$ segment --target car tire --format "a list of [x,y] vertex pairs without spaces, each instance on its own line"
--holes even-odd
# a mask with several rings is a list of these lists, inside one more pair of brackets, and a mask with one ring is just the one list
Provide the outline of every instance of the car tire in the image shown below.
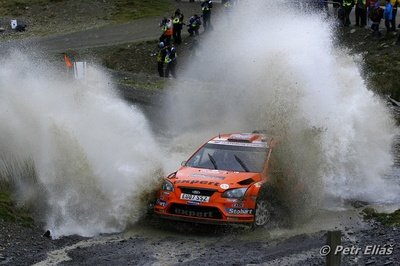
[[270,223],[272,219],[272,208],[271,204],[268,201],[260,199],[258,201],[257,199],[254,217],[253,228],[262,227],[264,227]]

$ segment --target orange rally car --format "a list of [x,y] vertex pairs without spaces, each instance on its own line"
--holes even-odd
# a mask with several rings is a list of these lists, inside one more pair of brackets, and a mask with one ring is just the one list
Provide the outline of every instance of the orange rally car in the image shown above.
[[257,133],[242,133],[238,134],[225,134],[214,137],[198,149],[188,160],[183,162],[179,170],[164,178],[161,188],[157,193],[157,197],[154,207],[154,213],[162,218],[191,221],[195,222],[224,224],[225,223],[238,223],[256,226],[264,226],[269,222],[271,217],[268,185],[270,176],[271,154],[276,143],[274,139],[263,134]]

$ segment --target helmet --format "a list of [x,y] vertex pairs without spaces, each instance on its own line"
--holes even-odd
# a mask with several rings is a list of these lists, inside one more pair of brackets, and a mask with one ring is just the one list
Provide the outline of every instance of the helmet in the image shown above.
[[163,48],[164,46],[164,42],[160,42],[159,44],[159,48]]

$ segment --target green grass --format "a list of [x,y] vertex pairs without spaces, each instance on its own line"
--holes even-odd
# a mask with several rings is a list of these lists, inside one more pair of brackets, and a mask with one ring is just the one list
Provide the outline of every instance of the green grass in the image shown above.
[[49,2],[53,2],[50,0],[0,0],[0,15],[3,16],[19,16],[24,14],[31,6],[36,5],[44,5]]
[[131,87],[138,88],[146,90],[160,90],[164,88],[165,87],[166,81],[161,79],[159,80],[152,80],[134,79],[120,79],[118,83],[122,85],[126,85]]
[[11,222],[18,222],[23,225],[26,226],[31,226],[33,223],[33,219],[29,210],[25,208],[16,206],[15,202],[12,199],[11,191],[9,190],[2,189],[1,191],[0,189],[0,219]]
[[370,208],[365,208],[362,213],[365,219],[373,219],[377,221],[386,226],[400,226],[400,209],[397,210],[392,213],[380,213],[375,210],[376,209]]
[[[118,22],[125,22],[141,18],[153,16],[159,16],[163,14],[167,11],[170,11],[171,5],[169,0],[108,0],[104,2],[104,6],[112,6],[114,11],[111,15],[111,20]],[[0,0],[0,16],[20,16],[29,14],[32,7],[48,8],[46,6],[50,3],[58,2],[73,3],[79,2],[82,0]],[[54,10],[54,12],[58,12],[58,10]]]
[[125,22],[144,17],[159,16],[169,10],[171,6],[169,0],[116,0],[114,1],[116,12],[112,15],[112,19],[118,22]]
[[37,184],[37,177],[33,161],[29,160],[19,160],[17,159],[7,160],[0,158],[0,219],[6,221],[17,222],[25,226],[29,226],[33,225],[33,220],[30,207],[26,205],[22,206],[18,206],[13,195],[16,190],[18,182],[27,182],[31,185]]

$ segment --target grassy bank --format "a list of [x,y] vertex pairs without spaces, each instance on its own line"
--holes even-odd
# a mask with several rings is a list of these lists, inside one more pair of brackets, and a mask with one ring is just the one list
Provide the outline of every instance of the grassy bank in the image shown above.
[[373,219],[377,221],[386,226],[400,226],[400,209],[397,210],[392,213],[380,213],[375,210],[376,209],[371,208],[367,208],[363,210],[363,214],[366,219]]
[[[101,27],[113,23],[121,23],[145,17],[161,16],[168,12],[172,12],[173,0],[155,0],[151,1],[135,0],[0,0],[0,26],[5,29],[0,36],[1,39],[12,39],[34,37],[42,36],[52,34],[74,32],[92,28]],[[27,26],[25,32],[16,32],[11,30],[10,23],[10,19],[17,19],[18,23],[25,23]]]
[[16,205],[14,200],[13,200],[11,191],[10,189],[0,188],[0,219],[4,221],[11,222],[17,222],[23,225],[27,226],[31,226],[33,223],[33,219],[31,213],[27,208],[21,207]]
[[[77,50],[70,50],[66,53],[72,58],[81,60],[92,61],[118,73],[117,77],[114,77],[117,84],[124,85],[139,89],[163,89],[167,80],[158,77],[157,66],[157,60],[156,56],[158,40],[149,40],[140,42],[124,44],[106,47],[101,47]],[[178,74],[182,72],[185,61],[190,59],[190,55],[194,39],[187,36],[185,36],[181,45],[177,47],[177,54],[178,58],[177,71]],[[58,54],[57,59],[62,58],[62,54]]]
[[[81,5],[83,7],[88,4],[94,4],[91,6],[98,6],[103,9],[109,10],[107,18],[118,22],[122,21],[123,22],[145,17],[158,16],[169,10],[170,6],[170,0],[154,0],[150,1],[136,0],[109,0],[105,1],[101,0],[34,0],[0,0],[0,16],[26,16],[30,17],[35,15],[41,11],[45,13],[54,13],[50,16],[55,17],[66,12],[70,9],[74,9],[71,14],[79,15],[84,14],[84,10],[80,9]],[[40,20],[42,18],[37,16],[36,20]],[[96,16],[96,13],[91,15]]]
[[342,28],[338,30],[337,35],[338,36],[337,43],[342,46],[349,48],[352,53],[355,54],[361,55],[363,62],[363,73],[366,80],[368,82],[369,88],[381,95],[389,95],[399,101],[400,99],[400,80],[398,77],[398,73],[400,73],[400,55],[399,51],[400,47],[396,42],[398,36],[391,33],[387,35],[385,30],[381,30],[382,35],[379,39],[373,38],[370,28],[365,28],[352,27],[348,28]]
[[132,0],[114,0],[115,11],[112,15],[112,19],[119,22],[124,22],[134,20],[139,18],[155,16],[160,16],[164,13],[170,9],[170,1],[166,0],[154,0],[150,1]]
[[[25,226],[29,226],[33,225],[33,221],[32,212],[38,202],[37,200],[32,200],[23,205],[18,205],[15,197],[18,193],[15,192],[19,189],[18,183],[23,182],[32,189],[38,184],[35,169],[32,160],[20,160],[14,159],[10,160],[0,159],[0,220],[8,222],[17,222]],[[19,193],[23,193],[21,190]]]

